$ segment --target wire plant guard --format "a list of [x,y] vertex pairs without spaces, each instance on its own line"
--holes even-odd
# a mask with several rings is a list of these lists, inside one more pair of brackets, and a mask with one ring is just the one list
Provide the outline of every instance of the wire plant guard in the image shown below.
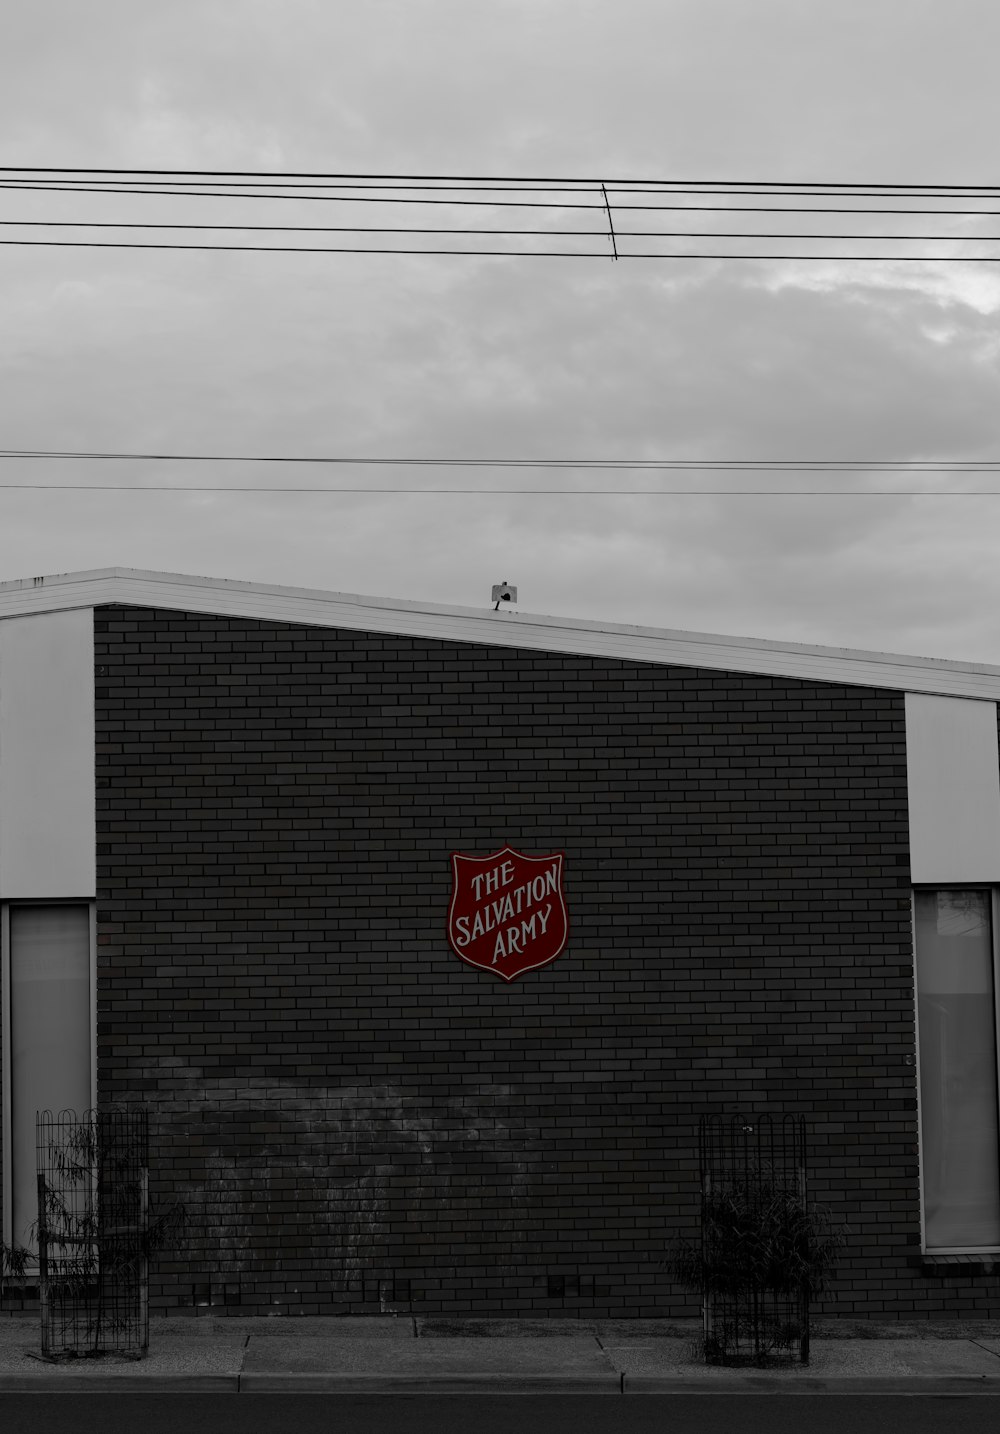
[[815,1263],[806,1187],[806,1136],[803,1116],[705,1116],[700,1118],[701,1228],[700,1264],[703,1306],[705,1359],[710,1363],[764,1363],[781,1359],[809,1363],[810,1270]]
[[148,1352],[148,1265],[150,1224],[148,1202],[148,1117],[144,1107],[111,1107],[76,1113],[72,1110],[40,1112],[36,1118],[38,1205],[37,1227],[42,1356],[53,1359],[115,1353],[141,1359]]

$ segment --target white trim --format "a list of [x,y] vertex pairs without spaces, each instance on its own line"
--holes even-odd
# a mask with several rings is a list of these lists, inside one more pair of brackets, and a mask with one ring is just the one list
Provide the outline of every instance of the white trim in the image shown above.
[[2,1069],[0,1073],[3,1089],[2,1109],[0,1113],[0,1125],[2,1132],[3,1179],[0,1188],[0,1211],[2,1215],[2,1240],[8,1247],[13,1245],[12,1230],[12,1086],[11,1082],[12,1038],[10,1019],[10,971],[9,904],[0,901],[0,1041],[2,1045]]
[[90,927],[90,1004],[89,1008],[91,1057],[90,1104],[91,1109],[96,1109],[98,1100],[97,1022],[98,1018],[97,965],[97,901],[92,899],[89,903]]
[[917,965],[915,897],[918,890],[966,889],[990,891],[991,937],[994,997],[994,1037],[998,1098],[1000,1102],[1000,887],[980,880],[966,883],[914,884],[911,888],[911,914],[913,973],[915,1056],[916,1068],[917,1110],[918,1192],[920,1227],[920,1252],[930,1259],[959,1255],[987,1259],[1000,1253],[1000,1245],[947,1247],[928,1247],[926,1240],[924,1161],[925,1150],[922,1119],[923,1100],[920,1051],[919,993]]
[[[89,971],[90,1108],[97,1106],[97,1006],[97,903],[93,898],[70,898],[56,900],[0,901],[0,1040],[2,1044],[2,1106],[0,1116],[3,1162],[2,1180],[0,1184],[0,1229],[3,1241],[9,1246],[13,1244],[12,1071],[12,1050],[10,968],[10,911],[12,906],[50,908],[54,906],[85,905],[89,908]],[[37,1274],[37,1260],[28,1267],[28,1274]]]
[[919,1000],[916,942],[916,915],[915,904],[916,888],[911,885],[911,940],[914,1034],[914,1051],[917,1100],[917,1150],[920,1251],[927,1253],[926,1238],[924,1160],[925,1150],[922,1115],[923,1095],[923,1085],[921,1072]]
[[368,631],[607,657],[625,660],[774,675],[881,688],[1000,700],[1000,666],[748,638],[591,622],[576,619],[530,615],[507,609],[497,612],[334,593],[308,589],[118,568],[96,570],[0,583],[0,618],[115,603]]

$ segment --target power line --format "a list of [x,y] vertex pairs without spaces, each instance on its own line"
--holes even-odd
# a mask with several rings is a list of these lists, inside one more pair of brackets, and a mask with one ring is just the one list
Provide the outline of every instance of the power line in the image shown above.
[[[565,176],[429,175],[376,174],[363,172],[259,171],[185,169],[155,169],[64,166],[0,166],[0,173],[17,173],[71,175],[75,174],[94,175],[188,176],[195,175],[216,178],[227,176],[251,180],[286,180],[305,179],[335,181],[342,180],[439,182],[470,183],[475,182],[549,186],[559,184],[617,187],[636,184],[666,186],[677,184],[716,184],[728,189],[743,189],[764,184],[783,190],[821,184],[838,189],[859,187],[855,181],[722,180],[622,179],[569,177]],[[983,188],[1000,194],[1000,186],[970,185],[939,183],[916,184],[870,181],[866,187],[884,190],[939,189],[954,193]]]
[[[901,197],[927,200],[996,199],[1000,193],[997,189],[970,190],[961,194],[924,188],[885,190],[852,187],[836,188],[815,187],[788,189],[743,188],[737,191],[708,185],[697,188],[649,184],[632,186],[591,184],[542,186],[531,182],[507,185],[349,182],[303,183],[289,180],[260,182],[248,190],[246,182],[179,179],[141,182],[143,186],[155,183],[155,188],[139,187],[141,181],[88,179],[36,180],[9,178],[0,180],[0,187],[71,193],[104,192],[166,196],[182,193],[181,186],[189,186],[193,198],[205,197],[205,191],[219,191],[207,197],[293,198],[331,198],[342,202],[455,203],[503,204],[503,200],[428,200],[398,196],[429,193],[453,195],[511,193],[547,195],[558,194],[597,194],[605,190],[612,195],[723,197],[738,193],[738,197],[825,198],[855,199]],[[314,196],[312,191],[332,189],[346,192]],[[573,207],[560,201],[548,200],[549,207]],[[284,188],[296,191],[290,195],[273,192]],[[388,198],[369,199],[373,192]]]
[[992,459],[774,459],[627,459],[448,457],[443,456],[413,457],[357,455],[217,454],[106,451],[100,450],[48,450],[28,448],[0,448],[0,459],[245,463],[334,465],[343,466],[493,468],[506,469],[578,469],[602,471],[734,471],[815,472],[976,473],[1000,472],[1000,458]]
[[[1000,185],[863,184],[816,181],[609,180],[605,178],[584,179],[504,178],[354,174],[303,174],[267,172],[0,167],[0,183],[5,187],[32,188],[55,192],[102,192],[203,197],[208,189],[216,192],[210,197],[286,199],[317,197],[338,202],[442,203],[507,204],[507,200],[463,199],[461,195],[511,193],[523,195],[592,194],[595,202],[580,207],[600,207],[607,194],[668,198],[680,196],[778,197],[784,200],[820,198],[862,199],[886,197],[949,201],[1000,197]],[[357,192],[315,195],[302,192],[332,189]],[[400,190],[419,197],[433,192],[445,198],[401,197]],[[572,207],[563,201],[546,200],[547,206]],[[297,192],[290,195],[274,192],[289,189]]]
[[[425,176],[214,171],[41,168],[0,166],[0,189],[41,193],[106,194],[177,199],[255,200],[336,203],[347,222],[337,225],[176,222],[70,218],[1,219],[3,230],[20,229],[19,236],[0,239],[0,247],[150,249],[162,252],[372,255],[423,257],[673,260],[951,265],[999,263],[1000,253],[982,253],[982,245],[1000,243],[1000,236],[951,232],[955,220],[1000,218],[1000,209],[968,208],[970,200],[1000,197],[1000,185],[865,185],[810,181],[612,181],[541,177]],[[647,227],[653,214],[772,216],[770,226],[761,217],[729,230],[626,228],[626,216]],[[451,224],[406,224],[400,212],[396,224],[365,224],[361,205],[455,208]],[[947,221],[936,233],[857,232],[856,219],[908,215]],[[781,227],[784,220],[828,216],[852,217],[856,226],[846,233]],[[344,243],[227,242],[225,236],[342,236]],[[554,223],[546,227],[511,227],[505,216],[511,208],[540,211]],[[606,215],[607,229],[554,227],[561,215]],[[39,238],[38,229],[99,231],[101,237]],[[899,253],[901,247],[942,241],[948,253]],[[205,242],[171,242],[173,233],[205,237]],[[461,224],[469,206],[487,223]],[[777,197],[775,204],[748,204],[741,201],[760,196]],[[634,246],[666,239],[669,249]],[[730,202],[695,203],[710,195]],[[584,246],[597,238],[603,241],[596,251]],[[372,242],[391,236],[399,243]],[[834,197],[840,204],[817,203]]]
[[[350,466],[467,468],[696,473],[770,472],[784,476],[806,473],[862,475],[866,472],[902,477],[953,473],[981,477],[1000,472],[1000,459],[966,460],[756,460],[646,460],[350,457],[338,456],[161,454],[59,450],[0,449],[0,459],[36,459],[122,461],[311,464]],[[891,498],[1000,496],[1000,490],[745,488],[515,488],[341,485],[149,484],[137,485],[120,484],[0,482],[0,489],[26,491],[158,493],[227,493],[428,496],[528,497],[555,496],[592,497],[880,497]]]
[[[164,251],[331,254],[369,254],[440,257],[449,256],[515,258],[534,257],[563,258],[607,258],[603,251],[576,251],[410,248],[360,245],[356,246],[343,246],[195,244],[174,244],[162,242],[137,243],[118,241],[0,239],[0,245],[8,247],[52,247],[99,248]],[[634,255],[629,257],[740,257],[736,256],[704,256],[692,255],[676,256]]]
[[[275,225],[73,220],[0,219],[0,226],[28,228],[67,228],[271,233],[357,233],[420,235],[481,235],[510,237],[558,237],[607,238],[608,230],[585,230],[376,226]],[[911,242],[946,239],[956,243],[999,242],[1000,234],[959,236],[945,236],[939,233],[923,234],[807,233],[795,231],[772,231],[625,230],[615,227],[617,237],[690,239],[766,239],[844,241],[867,240],[874,242]]]
[[[0,239],[0,247],[60,247],[203,252],[402,255],[412,257],[439,257],[443,256],[496,258],[608,258],[607,251],[571,250],[524,250],[409,248],[359,245],[353,246],[262,245],[141,243],[117,241]],[[853,263],[864,262],[895,263],[1000,263],[1000,256],[964,255],[923,255],[708,252],[633,251],[620,253],[617,257],[624,260],[752,260]]]
[[[485,235],[511,237],[523,236],[542,237],[606,237],[607,230],[583,230],[417,227],[395,226],[384,227],[349,225],[337,226],[301,225],[219,224],[195,223],[95,221],[83,220],[29,220],[1,219],[0,225],[7,227],[43,227],[115,229],[269,232],[342,233]],[[688,237],[688,231],[681,231],[676,235],[665,235],[656,237]],[[717,235],[700,235],[694,237],[730,237],[723,232]],[[916,237],[941,238],[940,234]],[[650,231],[641,231],[647,237]]]
[[[282,198],[311,197],[301,191],[332,190],[345,191],[331,197],[347,202],[357,197],[353,191],[365,194],[376,190],[394,197],[397,192],[413,193],[476,194],[480,193],[565,194],[592,194],[601,190],[592,184],[543,186],[532,183],[502,185],[417,183],[329,182],[316,184],[291,181],[270,181],[256,184],[245,195],[220,193],[215,197],[249,197]],[[118,180],[27,180],[3,179],[2,187],[87,193],[93,185],[115,185],[113,189],[101,188],[96,191],[172,195],[184,184],[196,190],[191,197],[202,197],[202,190],[248,190],[245,181],[204,181],[185,179],[140,182],[145,185],[156,184],[156,189],[139,188],[140,181]],[[826,198],[889,198],[902,193],[909,198],[950,200],[997,199],[997,190],[977,190],[960,194],[920,188],[898,191],[852,188],[835,189],[812,187],[790,190],[751,188],[738,191],[739,197]],[[617,186],[609,182],[605,187],[610,195],[720,197],[731,195],[736,191],[707,185],[699,188],[653,185]],[[297,191],[290,195],[267,192],[284,189]],[[551,201],[554,207],[559,207],[559,201]]]
[[[529,200],[482,200],[459,198],[418,198],[377,195],[281,194],[245,192],[229,193],[207,190],[200,192],[176,189],[156,190],[129,188],[69,187],[45,184],[0,181],[0,189],[33,192],[61,192],[191,198],[251,199],[274,201],[329,202],[343,204],[439,205],[483,208],[493,207],[537,208],[563,210],[605,210],[603,200],[591,203]],[[850,207],[809,206],[799,207],[787,206],[656,204],[623,204],[615,202],[612,209],[633,212],[753,213],[788,214],[898,215],[965,218],[998,217],[1000,210]]]
[[214,190],[194,191],[175,189],[156,190],[133,188],[118,188],[73,187],[0,181],[0,189],[56,192],[151,195],[159,197],[215,198],[234,199],[258,199],[272,201],[316,201],[353,204],[376,203],[494,207],[585,209],[604,209],[603,201],[594,204],[530,201],[421,198],[391,196],[308,194],[282,194],[243,192],[227,193]]
[[680,489],[476,488],[297,486],[293,487],[218,485],[145,485],[141,487],[97,484],[33,484],[0,482],[0,490],[83,492],[99,491],[137,494],[170,492],[185,493],[333,494],[419,496],[537,497],[541,496],[606,497],[696,497],[719,496],[739,497],[844,498],[940,498],[1000,496],[1000,490],[862,490],[746,489]]

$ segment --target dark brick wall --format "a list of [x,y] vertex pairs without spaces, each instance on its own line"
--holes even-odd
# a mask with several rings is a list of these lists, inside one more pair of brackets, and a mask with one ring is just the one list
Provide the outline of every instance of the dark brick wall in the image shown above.
[[[695,1314],[696,1300],[670,1285],[656,1267],[671,1236],[696,1229],[698,1114],[731,1108],[804,1112],[812,1140],[812,1191],[851,1226],[833,1313],[898,1316],[985,1311],[994,1281],[926,1278],[919,1267],[913,1020],[903,696],[864,688],[110,606],[96,612],[100,1098],[145,1100],[152,1109],[156,1199],[182,1198],[192,1219],[185,1241],[159,1264],[156,1305],[312,1312],[384,1308],[473,1313]],[[531,854],[564,849],[572,936],[563,956],[509,985],[456,959],[444,939],[452,850],[486,853],[508,843]]]

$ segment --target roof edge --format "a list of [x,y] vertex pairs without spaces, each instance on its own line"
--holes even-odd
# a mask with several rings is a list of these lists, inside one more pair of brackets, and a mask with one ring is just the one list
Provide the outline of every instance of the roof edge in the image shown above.
[[499,612],[255,582],[116,567],[0,582],[0,619],[79,607],[128,604],[336,627],[603,656],[626,660],[771,674],[815,680],[1000,700],[1000,667],[969,662],[737,636],[647,627],[526,613],[507,608]]

